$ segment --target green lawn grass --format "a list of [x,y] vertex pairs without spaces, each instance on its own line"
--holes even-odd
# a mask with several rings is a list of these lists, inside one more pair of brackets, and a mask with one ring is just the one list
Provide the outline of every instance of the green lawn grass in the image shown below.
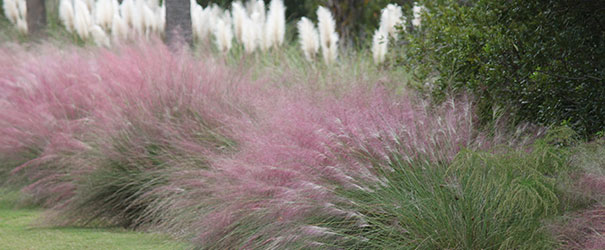
[[187,244],[179,242],[169,239],[165,236],[136,232],[118,228],[89,228],[67,227],[58,227],[40,226],[36,223],[42,213],[42,209],[32,208],[14,208],[15,201],[19,198],[19,194],[5,189],[0,189],[0,249],[6,250],[43,249],[183,249],[192,248]]

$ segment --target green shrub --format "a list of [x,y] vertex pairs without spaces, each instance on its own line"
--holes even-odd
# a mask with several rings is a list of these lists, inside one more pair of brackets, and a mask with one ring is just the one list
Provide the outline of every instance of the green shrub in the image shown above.
[[438,98],[447,92],[468,89],[480,97],[480,112],[484,121],[491,119],[494,111],[503,108],[509,109],[516,121],[530,121],[548,125],[555,124],[567,124],[586,137],[593,135],[605,127],[605,49],[605,13],[600,0],[575,1],[567,0],[531,1],[521,0],[483,0],[473,1],[442,0],[426,2],[429,12],[424,17],[421,31],[408,35],[407,62],[416,72],[421,79],[426,79],[433,73],[438,73],[439,77],[432,91]]

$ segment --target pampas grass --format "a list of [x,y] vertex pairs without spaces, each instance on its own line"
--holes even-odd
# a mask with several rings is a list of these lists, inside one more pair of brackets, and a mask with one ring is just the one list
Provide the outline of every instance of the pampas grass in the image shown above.
[[416,2],[413,7],[413,17],[412,24],[415,28],[419,28],[421,27],[422,17],[423,12],[427,11],[426,10],[426,8],[422,5],[418,5],[418,3]]
[[90,30],[93,25],[93,20],[91,14],[88,9],[86,3],[82,0],[74,0],[74,26],[75,30],[80,37],[85,40],[90,37]]
[[314,60],[316,55],[319,50],[320,45],[319,42],[319,34],[312,21],[305,17],[302,17],[300,21],[297,24],[298,31],[299,35],[299,42],[306,59],[310,62]]
[[238,42],[244,44],[243,36],[244,28],[245,23],[248,18],[246,11],[244,7],[240,1],[236,1],[231,3],[231,14],[233,23],[233,27],[235,38]]
[[397,27],[402,27],[404,32],[406,27],[402,25],[405,21],[402,10],[401,6],[394,4],[388,4],[381,12],[380,25],[379,29],[380,29],[384,32],[388,33],[389,36],[396,40],[398,39],[398,32]]
[[72,3],[72,0],[61,0],[59,6],[59,18],[61,22],[69,33],[75,31],[75,26],[74,7]]
[[386,53],[387,55],[388,45],[388,38],[389,34],[382,29],[377,29],[373,35],[372,50],[373,57],[375,64],[381,64],[385,59]]
[[5,15],[12,24],[16,26],[17,29],[20,33],[25,34],[28,32],[28,28],[26,19],[27,13],[26,4],[25,0],[7,0],[3,2],[3,7]]
[[272,0],[270,3],[264,28],[263,49],[266,50],[273,47],[274,48],[280,46],[284,43],[286,25],[285,27],[285,15],[286,9],[284,5],[282,0]]
[[325,64],[331,64],[335,62],[338,56],[338,46],[337,44],[339,39],[338,35],[335,30],[336,29],[336,25],[331,13],[327,8],[320,6],[317,11],[319,36],[321,45],[322,53],[324,60]]
[[230,50],[232,46],[233,34],[230,14],[227,12],[222,18],[218,18],[214,26],[213,31],[216,46],[220,52],[225,53]]

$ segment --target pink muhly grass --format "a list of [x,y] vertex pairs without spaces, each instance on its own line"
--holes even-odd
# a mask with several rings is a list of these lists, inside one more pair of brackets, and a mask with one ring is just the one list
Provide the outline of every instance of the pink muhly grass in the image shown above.
[[[43,53],[0,51],[0,82],[0,123],[0,157],[15,155],[24,165],[10,166],[30,177],[30,190],[36,197],[46,197],[59,213],[55,220],[82,225],[92,221],[131,227],[152,227],[178,236],[191,238],[203,248],[233,248],[286,247],[293,244],[317,246],[307,238],[336,236],[327,229],[306,223],[311,217],[339,215],[354,218],[356,212],[339,210],[331,206],[342,198],[334,194],[335,189],[358,189],[379,182],[372,161],[386,161],[390,152],[402,153],[408,161],[421,160],[448,162],[463,148],[484,147],[488,140],[476,132],[471,100],[465,98],[453,99],[438,107],[433,107],[411,96],[394,94],[386,88],[341,83],[350,88],[339,92],[317,91],[308,85],[285,87],[266,85],[211,61],[198,61],[185,52],[171,52],[163,44],[153,43],[127,46],[111,50],[101,49],[90,52],[75,50],[59,51],[51,48]],[[43,193],[56,189],[57,194]]]

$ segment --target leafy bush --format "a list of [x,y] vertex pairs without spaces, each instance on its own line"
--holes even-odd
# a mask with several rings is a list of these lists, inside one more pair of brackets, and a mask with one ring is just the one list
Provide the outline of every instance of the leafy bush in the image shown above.
[[440,96],[451,90],[469,89],[479,96],[482,120],[489,120],[494,112],[501,108],[510,109],[515,119],[548,124],[566,124],[577,130],[581,135],[590,136],[605,128],[605,57],[605,12],[600,1],[596,0],[583,1],[557,0],[544,1],[502,0],[493,1],[487,0],[470,1],[443,0],[434,2],[426,1],[429,12],[424,17],[422,31],[407,36],[410,43],[407,52],[411,64],[421,78],[427,78],[433,71],[440,75],[433,93]]

